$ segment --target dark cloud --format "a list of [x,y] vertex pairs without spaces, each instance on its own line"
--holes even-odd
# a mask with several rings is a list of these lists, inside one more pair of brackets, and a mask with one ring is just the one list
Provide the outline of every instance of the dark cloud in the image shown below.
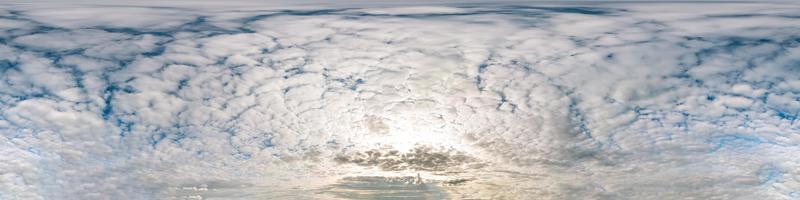
[[466,155],[462,152],[458,152],[453,150],[437,149],[427,146],[418,146],[405,152],[401,152],[393,149],[375,149],[336,156],[334,160],[340,163],[349,163],[371,167],[377,167],[383,170],[398,171],[410,170],[431,171],[435,171],[456,170],[460,168],[477,167],[482,165],[474,158]]

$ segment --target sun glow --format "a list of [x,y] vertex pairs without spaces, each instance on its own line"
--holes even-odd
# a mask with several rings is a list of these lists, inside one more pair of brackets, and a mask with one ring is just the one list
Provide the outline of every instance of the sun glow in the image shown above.
[[[389,116],[379,117],[381,120],[369,122],[373,123],[379,123],[387,129],[381,133],[374,130],[365,130],[368,132],[363,140],[364,145],[371,147],[390,148],[404,153],[417,146],[428,146],[450,148],[461,148],[460,140],[455,135],[448,132],[446,128],[446,124],[441,120],[434,117],[430,114],[427,116],[414,113],[397,116]],[[376,126],[373,124],[369,124],[368,126]]]

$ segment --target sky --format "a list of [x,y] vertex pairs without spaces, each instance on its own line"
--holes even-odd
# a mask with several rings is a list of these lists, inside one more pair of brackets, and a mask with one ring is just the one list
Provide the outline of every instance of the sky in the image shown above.
[[0,2],[0,199],[338,199],[391,198],[390,193],[432,199],[800,199],[800,14],[800,5],[786,2],[658,2],[603,2],[401,3],[334,2],[326,4],[243,1],[220,3],[85,1],[73,4]]

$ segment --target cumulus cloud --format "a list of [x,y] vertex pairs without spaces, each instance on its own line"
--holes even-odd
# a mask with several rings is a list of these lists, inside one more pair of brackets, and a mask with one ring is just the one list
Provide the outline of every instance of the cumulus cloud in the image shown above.
[[797,5],[765,3],[618,3],[582,5],[472,4],[305,6],[293,10],[239,3],[229,7],[115,4],[5,4],[0,22],[0,150],[0,199],[26,199],[281,198],[347,198],[360,197],[341,188],[386,179],[391,184],[420,172],[433,189],[423,191],[445,198],[640,199],[664,198],[757,199],[788,199],[800,197],[800,124],[800,31]]

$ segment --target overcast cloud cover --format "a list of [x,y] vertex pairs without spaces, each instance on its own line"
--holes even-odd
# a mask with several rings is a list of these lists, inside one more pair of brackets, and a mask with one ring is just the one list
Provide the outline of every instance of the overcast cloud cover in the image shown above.
[[5,3],[0,9],[0,199],[77,199],[354,198],[341,181],[370,176],[405,176],[420,173],[438,193],[429,198],[530,199],[800,199],[800,5],[785,3],[635,3],[539,4],[532,3],[403,5],[398,3],[324,5],[296,4],[290,7],[245,1],[234,4],[120,3],[43,4]]

